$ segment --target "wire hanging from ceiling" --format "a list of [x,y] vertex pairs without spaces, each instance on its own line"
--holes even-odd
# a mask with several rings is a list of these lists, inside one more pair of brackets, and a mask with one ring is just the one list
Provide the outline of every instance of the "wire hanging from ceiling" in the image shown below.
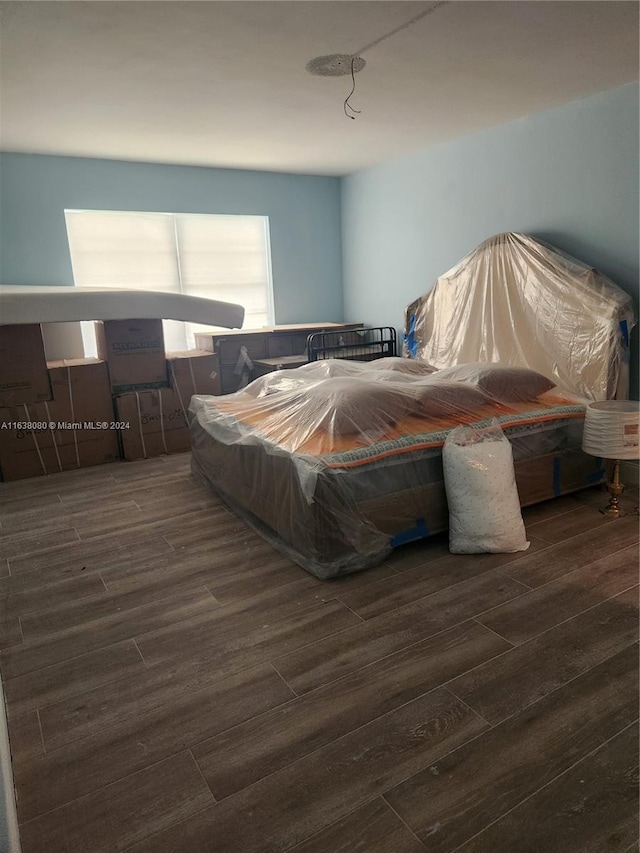
[[350,74],[352,81],[352,88],[343,105],[345,116],[352,120],[362,112],[351,105],[350,100],[355,93],[356,85],[355,74],[363,69],[366,63],[361,54],[380,44],[380,43],[417,23],[443,6],[448,4],[452,0],[439,0],[427,9],[390,31],[386,33],[349,55],[345,54],[333,54],[314,58],[307,63],[306,68],[309,73],[318,76],[345,76]]
[[352,57],[350,65],[352,82],[352,88],[344,103],[343,109],[346,116],[351,119],[355,119],[357,114],[361,114],[361,111],[354,108],[349,102],[350,98],[354,94],[356,86],[354,67],[355,57]]

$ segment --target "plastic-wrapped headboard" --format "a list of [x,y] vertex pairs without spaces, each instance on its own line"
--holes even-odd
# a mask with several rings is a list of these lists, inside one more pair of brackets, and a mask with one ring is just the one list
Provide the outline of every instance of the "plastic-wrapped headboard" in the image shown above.
[[440,277],[431,291],[408,306],[405,318],[404,355],[426,361],[437,368],[469,362],[490,361],[531,368],[554,380],[559,388],[588,400],[628,398],[629,334],[636,321],[631,297],[602,274],[555,248],[524,234],[503,233],[486,240],[450,270]]

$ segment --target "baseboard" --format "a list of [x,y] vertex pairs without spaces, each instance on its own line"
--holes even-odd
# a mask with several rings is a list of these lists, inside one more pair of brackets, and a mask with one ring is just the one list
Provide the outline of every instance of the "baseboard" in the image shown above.
[[20,853],[20,845],[12,768],[4,699],[2,688],[2,683],[0,680],[0,850],[10,853]]

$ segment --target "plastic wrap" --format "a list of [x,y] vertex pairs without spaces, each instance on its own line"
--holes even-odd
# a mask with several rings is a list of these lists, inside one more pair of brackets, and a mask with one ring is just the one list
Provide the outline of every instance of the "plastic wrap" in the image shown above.
[[380,562],[396,546],[447,528],[448,513],[443,481],[442,446],[448,433],[460,424],[488,425],[496,418],[512,443],[522,502],[530,503],[598,481],[602,475],[598,461],[580,452],[584,402],[552,389],[539,395],[540,380],[535,373],[524,377],[498,365],[491,365],[490,379],[503,378],[492,386],[484,372],[473,374],[469,381],[431,371],[429,366],[403,359],[381,359],[376,362],[319,362],[261,377],[231,396],[191,398],[190,419],[194,469],[236,511],[276,546],[318,577],[327,578],[366,568]]
[[[260,377],[236,393],[212,399],[216,413],[228,413],[231,420],[255,428],[256,435],[286,452],[308,452],[317,455],[346,451],[407,435],[421,434],[435,426],[444,429],[490,417],[511,414],[536,407],[539,400],[555,402],[576,402],[577,398],[552,395],[543,398],[543,392],[552,392],[554,383],[533,371],[519,371],[497,364],[486,366],[486,370],[474,371],[474,364],[465,372],[434,371],[429,365],[398,358],[367,362],[328,360],[311,363],[295,369],[270,373]],[[244,440],[250,440],[253,432],[247,429]]]
[[405,359],[386,358],[368,362],[325,360],[261,377],[238,393],[224,398],[193,398],[190,412],[194,470],[238,513],[281,550],[318,577],[329,578],[376,565],[397,546],[447,529],[449,512],[443,483],[442,446],[450,432],[461,425],[484,429],[495,419],[511,444],[520,503],[525,506],[603,481],[602,461],[581,451],[585,402],[626,396],[628,385],[628,341],[635,319],[630,297],[597,271],[524,234],[503,234],[486,241],[441,278],[430,293],[407,308],[404,342]]
[[449,550],[456,554],[514,552],[527,550],[529,546],[521,513],[511,446],[498,424],[494,423],[488,428],[480,430],[469,427],[458,427],[449,433],[443,447],[443,464],[445,487],[449,509]]
[[636,321],[631,297],[598,271],[550,246],[524,234],[504,233],[487,240],[437,280],[434,289],[407,307],[404,352],[411,357],[423,360],[439,368],[470,362],[495,362],[532,368],[553,380],[560,389],[591,401],[628,397],[629,334]]

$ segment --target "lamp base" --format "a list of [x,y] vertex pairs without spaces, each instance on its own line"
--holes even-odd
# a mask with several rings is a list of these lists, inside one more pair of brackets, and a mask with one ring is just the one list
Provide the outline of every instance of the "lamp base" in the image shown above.
[[618,506],[614,505],[610,502],[606,507],[599,510],[601,514],[611,518],[618,518],[623,517],[627,514]]
[[614,464],[612,480],[607,483],[607,488],[610,494],[610,499],[608,505],[599,511],[604,515],[611,518],[619,518],[625,515],[624,511],[620,508],[619,499],[624,489],[624,485],[620,481],[620,469],[619,460],[615,460]]

